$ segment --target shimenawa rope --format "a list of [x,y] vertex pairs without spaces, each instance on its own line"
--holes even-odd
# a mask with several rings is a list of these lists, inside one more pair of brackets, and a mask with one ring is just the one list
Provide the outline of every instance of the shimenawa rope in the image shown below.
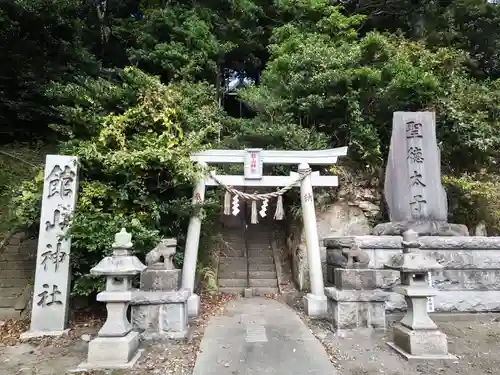
[[248,200],[252,200],[254,201],[280,197],[281,196],[292,188],[293,188],[296,183],[302,181],[306,177],[312,173],[312,170],[309,168],[299,172],[299,176],[296,181],[280,189],[275,192],[259,194],[255,193],[245,193],[238,190],[232,187],[233,186],[226,185],[219,180],[217,178],[215,175],[211,175],[211,177],[216,183],[222,187],[231,194],[236,195],[243,199]]
[[257,201],[259,200],[263,201],[265,207],[261,208],[261,216],[264,217],[267,206],[267,201],[271,198],[277,198],[277,203],[274,218],[276,220],[283,220],[284,216],[283,200],[282,195],[292,188],[298,182],[302,181],[307,176],[311,174],[312,171],[309,167],[308,169],[299,171],[299,177],[291,184],[279,189],[275,192],[259,194],[255,193],[245,193],[238,190],[221,182],[215,175],[211,175],[211,177],[217,184],[225,189],[224,208],[224,215],[230,215],[231,199],[231,194],[234,195],[232,202],[237,207],[237,197],[247,200],[252,200],[251,211],[251,224],[258,224],[257,205]]

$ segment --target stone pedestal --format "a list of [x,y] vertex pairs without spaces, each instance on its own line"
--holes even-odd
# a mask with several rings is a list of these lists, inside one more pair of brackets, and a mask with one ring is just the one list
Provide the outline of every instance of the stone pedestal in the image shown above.
[[131,368],[137,361],[140,357],[141,353],[138,349],[139,345],[139,332],[129,332],[128,334],[122,337],[97,337],[89,343],[88,354],[88,363],[84,363],[80,365],[80,369],[107,369],[111,368],[118,369],[124,369]]
[[139,345],[139,334],[132,331],[132,326],[127,317],[127,312],[129,304],[132,299],[131,278],[146,268],[135,256],[130,255],[129,251],[132,247],[131,235],[123,228],[120,233],[116,234],[115,238],[113,255],[105,258],[95,267],[90,271],[94,275],[103,275],[107,277],[106,290],[98,294],[97,300],[106,303],[108,315],[106,321],[95,339],[90,342],[89,346],[87,362],[80,365],[79,369],[83,370],[98,369],[114,369],[131,368],[140,356]]
[[135,292],[132,298],[132,323],[133,329],[139,331],[144,339],[168,338],[169,339],[182,339],[188,336],[188,320],[187,303],[190,292],[184,289],[176,291],[161,291],[155,292],[139,291]]
[[180,288],[181,278],[181,269],[176,269],[173,263],[173,257],[175,256],[177,243],[176,239],[170,238],[172,239],[162,239],[158,245],[146,255],[146,260],[147,268],[141,273],[140,284],[140,289],[146,291],[168,291],[177,290]]
[[385,329],[386,324],[385,311],[385,303],[390,295],[379,287],[380,278],[377,270],[369,268],[370,262],[370,256],[358,246],[356,237],[340,237],[335,241],[326,242],[327,250],[327,281],[334,286],[325,288],[328,299],[328,315],[331,320],[335,330],[364,328],[377,329]]
[[394,341],[387,344],[408,360],[453,359],[456,357],[449,354],[446,335],[440,331],[427,312],[427,298],[437,295],[433,287],[429,287],[428,277],[430,271],[444,268],[433,259],[422,254],[410,251],[419,248],[418,235],[415,231],[410,230],[403,233],[403,254],[394,255],[385,267],[390,269],[399,270],[401,275],[401,285],[394,290],[405,297],[407,305],[407,312],[403,318],[394,328]]
[[145,339],[161,338],[180,339],[187,337],[188,331],[188,303],[189,297],[193,297],[187,289],[179,290],[180,284],[181,270],[174,269],[173,258],[176,252],[177,241],[173,239],[163,239],[157,247],[147,254],[146,259],[148,267],[141,274],[141,291],[136,292],[132,299],[132,322],[134,329],[140,331]]
[[386,326],[385,303],[389,297],[389,293],[377,288],[377,270],[371,269],[349,269],[337,268],[332,273],[334,283],[335,287],[329,287],[325,288],[326,294],[328,298],[328,315],[331,320],[335,330],[366,328],[384,330]]
[[179,290],[181,283],[181,269],[174,269],[170,270],[166,269],[150,269],[149,266],[146,270],[141,273],[141,277],[140,288],[142,290],[154,291],[169,290]]

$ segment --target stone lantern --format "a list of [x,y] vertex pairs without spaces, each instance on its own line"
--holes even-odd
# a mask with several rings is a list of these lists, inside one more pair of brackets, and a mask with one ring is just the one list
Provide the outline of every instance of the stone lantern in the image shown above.
[[427,309],[428,298],[437,295],[436,290],[429,285],[429,272],[444,268],[436,260],[419,252],[411,252],[411,249],[417,249],[421,246],[418,241],[418,234],[411,229],[403,233],[403,253],[393,256],[385,267],[386,268],[400,271],[401,285],[394,288],[394,291],[404,296],[407,306],[407,311],[402,320],[393,327],[393,341],[387,344],[407,359],[420,359],[424,360],[435,359],[455,359],[448,352],[447,336],[440,331],[428,314]]
[[106,303],[107,313],[106,321],[98,333],[96,338],[89,343],[87,363],[80,365],[81,368],[119,368],[129,368],[133,366],[141,354],[138,350],[139,342],[139,333],[132,331],[132,326],[127,316],[127,312],[132,296],[132,277],[140,273],[146,268],[137,257],[130,254],[130,250],[133,246],[131,234],[123,228],[115,237],[113,245],[113,254],[105,258],[91,270],[91,274],[106,277],[106,290],[97,295],[97,300]]

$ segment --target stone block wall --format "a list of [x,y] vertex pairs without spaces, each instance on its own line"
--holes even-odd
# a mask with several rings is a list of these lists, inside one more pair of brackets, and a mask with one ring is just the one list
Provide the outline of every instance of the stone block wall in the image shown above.
[[31,284],[35,274],[36,262],[37,241],[32,239],[25,239],[23,234],[15,234],[0,251],[0,320],[11,318],[19,318],[23,310],[25,310],[31,296],[32,287]]
[[[424,253],[434,258],[445,267],[442,271],[432,273],[433,286],[439,291],[434,299],[435,309],[440,312],[483,312],[500,311],[500,237],[474,237],[420,237],[421,248],[417,251]],[[356,242],[370,257],[370,268],[377,268],[376,287],[382,290],[392,291],[393,286],[399,284],[399,275],[398,271],[384,270],[384,265],[392,256],[401,252],[401,236],[356,236]],[[395,293],[390,293],[390,297],[386,304],[388,312],[402,310],[406,308],[403,298]],[[341,237],[332,237],[324,240],[325,246],[339,244]],[[327,266],[327,281],[333,281],[332,266]],[[327,251],[327,265],[330,257],[334,252]]]

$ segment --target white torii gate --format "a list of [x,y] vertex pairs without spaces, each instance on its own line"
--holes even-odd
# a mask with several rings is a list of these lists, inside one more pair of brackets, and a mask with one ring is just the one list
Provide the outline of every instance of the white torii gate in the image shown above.
[[[209,150],[191,154],[191,159],[205,167],[210,164],[244,163],[245,170],[244,176],[228,175],[215,175],[213,171],[211,175],[199,181],[193,192],[192,204],[201,204],[204,200],[206,186],[214,186],[219,184],[211,176],[216,176],[217,180],[227,186],[258,187],[281,187],[291,185],[301,187],[301,202],[309,268],[311,291],[304,299],[307,315],[312,316],[320,316],[326,314],[327,308],[327,301],[325,295],[315,211],[312,186],[326,186],[331,187],[338,186],[338,176],[320,176],[319,171],[308,174],[299,182],[299,174],[308,171],[311,165],[331,165],[336,164],[338,157],[347,155],[347,147],[333,149],[308,151],[278,151],[257,149],[235,150]],[[189,290],[191,295],[188,301],[188,316],[197,316],[199,312],[199,297],[194,292],[194,284],[201,226],[201,219],[195,215],[190,220],[187,233],[182,276],[182,287]],[[269,164],[298,165],[298,173],[292,171],[289,176],[263,176],[263,164]]]

